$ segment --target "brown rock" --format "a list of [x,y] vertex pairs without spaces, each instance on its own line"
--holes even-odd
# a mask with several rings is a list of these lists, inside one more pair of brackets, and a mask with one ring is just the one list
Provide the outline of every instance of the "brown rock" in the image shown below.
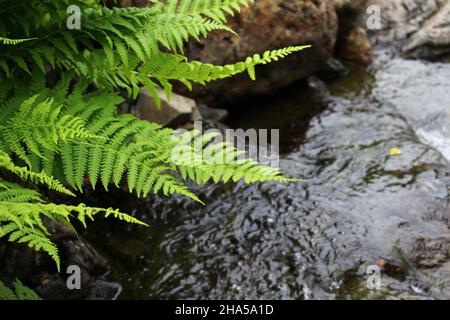
[[362,23],[362,19],[366,11],[367,5],[368,0],[332,0],[335,9],[338,16],[339,24],[339,34],[341,35],[346,33],[352,29],[356,26],[360,26]]
[[235,36],[229,33],[221,32],[210,33],[206,39],[202,39],[200,43],[191,41],[186,51],[189,59],[221,65],[240,61],[253,54],[292,45],[312,45],[312,47],[282,61],[257,68],[257,80],[252,82],[247,75],[241,75],[228,79],[213,82],[206,87],[195,87],[193,92],[189,93],[184,88],[179,90],[199,99],[202,103],[227,102],[248,94],[262,94],[277,88],[285,86],[296,80],[304,78],[320,69],[331,56],[334,48],[338,26],[337,17],[332,3],[328,0],[256,0],[255,4],[243,10],[241,14],[229,20],[229,24],[240,36]]
[[365,30],[361,27],[355,27],[345,34],[340,41],[337,51],[337,56],[342,59],[364,65],[372,64],[374,58],[373,53],[373,49],[371,44],[368,38]]
[[365,14],[367,10],[368,2],[367,0],[333,0],[333,4],[337,13],[339,22],[338,42],[336,48],[337,57],[349,61],[359,64],[366,65],[373,63],[373,49],[371,44],[363,27]]
[[444,237],[428,238],[418,238],[414,244],[411,253],[412,258],[414,263],[417,268],[434,268],[442,266],[443,264],[447,262],[450,255],[450,237]]

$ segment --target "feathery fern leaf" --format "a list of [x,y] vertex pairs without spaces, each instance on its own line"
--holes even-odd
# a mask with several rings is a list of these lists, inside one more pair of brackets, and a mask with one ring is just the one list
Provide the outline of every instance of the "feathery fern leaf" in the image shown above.
[[57,247],[51,240],[43,219],[45,217],[52,220],[56,220],[71,224],[71,218],[79,221],[86,228],[86,218],[93,220],[96,215],[102,214],[106,217],[113,216],[114,218],[128,222],[148,226],[139,220],[116,209],[108,209],[89,207],[83,204],[76,206],[58,205],[51,203],[45,203],[41,196],[37,191],[23,187],[17,184],[0,179],[0,238],[7,236],[9,241],[28,244],[28,246],[38,251],[41,250],[49,254],[55,262],[59,271],[60,263]]
[[74,196],[72,192],[62,185],[63,184],[51,176],[48,175],[44,172],[34,172],[26,167],[17,166],[14,163],[8,155],[8,154],[0,150],[0,169],[3,168],[18,176],[23,180],[32,182],[36,184],[41,184],[46,186],[50,189],[69,195]]
[[8,287],[1,281],[0,282],[0,300],[42,300],[37,293],[32,290],[24,285],[18,280],[14,281],[13,286],[14,290]]
[[[118,115],[116,106],[124,100],[112,90],[121,89],[134,99],[144,85],[158,103],[158,89],[163,88],[167,95],[171,94],[173,81],[180,81],[190,88],[193,83],[203,84],[245,72],[255,79],[255,66],[277,60],[306,48],[308,46],[295,46],[254,55],[243,61],[223,66],[219,66],[188,60],[181,54],[186,41],[200,38],[215,30],[233,31],[226,26],[226,15],[232,15],[253,1],[246,0],[151,0],[147,8],[107,8],[101,0],[0,0],[0,121],[0,236],[48,253],[55,261],[59,270],[60,263],[57,246],[53,243],[44,223],[49,219],[61,221],[69,224],[76,219],[84,226],[97,215],[110,216],[132,223],[145,224],[133,217],[112,209],[91,208],[83,204],[76,206],[50,203],[38,193],[41,186],[70,195],[75,189],[81,192],[87,181],[94,187],[100,184],[105,188],[125,182],[129,190],[140,196],[161,192],[166,195],[180,194],[201,202],[185,183],[189,179],[201,184],[211,180],[216,183],[243,180],[248,183],[270,180],[285,182],[293,180],[284,177],[279,169],[261,165],[242,156],[242,152],[229,143],[213,143],[214,135],[199,136],[195,130],[184,136],[175,137],[173,130],[139,119],[132,115]],[[68,16],[67,8],[72,5],[79,6],[82,18],[82,29],[69,31],[66,24]],[[14,294],[6,289],[8,297]]]

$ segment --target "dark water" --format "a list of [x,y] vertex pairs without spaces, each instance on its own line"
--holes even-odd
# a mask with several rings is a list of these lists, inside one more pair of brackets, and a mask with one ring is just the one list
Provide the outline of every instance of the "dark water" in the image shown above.
[[[241,105],[229,124],[236,128],[281,128],[281,166],[288,176],[305,179],[302,183],[282,184],[270,183],[248,186],[242,184],[198,187],[197,192],[207,204],[205,208],[179,197],[168,199],[152,198],[141,200],[126,196],[107,203],[137,214],[151,225],[150,229],[108,222],[109,231],[104,233],[104,225],[99,224],[95,242],[102,252],[109,257],[112,268],[109,278],[121,283],[124,289],[121,298],[160,298],[281,299],[450,298],[450,235],[449,231],[450,141],[450,64],[393,59],[381,53],[371,70],[355,70],[348,76],[325,85],[317,79],[311,79],[308,84],[297,84],[276,95]],[[369,265],[380,263],[380,259],[387,263],[382,276],[382,290],[369,290],[366,285],[366,270]],[[390,150],[395,147],[401,150],[401,156],[390,156]]]

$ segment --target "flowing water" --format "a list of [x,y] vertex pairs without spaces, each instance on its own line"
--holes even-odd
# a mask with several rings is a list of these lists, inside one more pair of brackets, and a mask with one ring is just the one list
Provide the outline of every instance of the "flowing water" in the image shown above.
[[[150,229],[108,222],[109,231],[95,236],[96,245],[110,260],[112,269],[108,278],[123,284],[122,298],[158,298],[281,299],[415,298],[419,299],[450,298],[450,235],[449,231],[450,141],[450,63],[432,63],[404,60],[380,53],[374,66],[368,70],[355,70],[349,76],[325,84],[312,77],[308,85],[299,83],[273,96],[247,103],[235,111],[229,125],[242,128],[281,128],[281,166],[288,177],[303,178],[304,182],[286,184],[270,183],[248,186],[244,184],[196,187],[196,191],[206,203],[204,207],[182,198],[137,200],[123,194],[106,204],[134,213],[152,225]],[[383,265],[380,290],[371,290],[366,285],[368,265]],[[398,148],[402,154],[395,156],[389,155],[392,148]],[[98,231],[106,227],[100,222]]]

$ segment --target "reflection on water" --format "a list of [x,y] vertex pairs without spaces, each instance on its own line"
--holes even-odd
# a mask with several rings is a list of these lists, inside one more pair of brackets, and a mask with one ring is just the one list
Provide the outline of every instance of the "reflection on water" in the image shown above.
[[[203,207],[180,197],[169,199],[153,198],[139,200],[123,195],[110,205],[139,214],[151,225],[150,230],[135,226],[109,225],[109,232],[95,236],[96,245],[110,258],[112,267],[110,278],[121,283],[124,288],[122,298],[205,298],[288,299],[341,298],[450,298],[450,249],[448,191],[450,183],[450,168],[447,158],[449,118],[442,115],[450,110],[450,65],[394,60],[381,56],[372,70],[357,70],[347,77],[330,83],[326,91],[313,78],[310,89],[304,84],[295,85],[273,97],[248,102],[235,111],[230,123],[233,127],[280,128],[282,148],[281,166],[288,176],[306,179],[303,183],[279,184],[207,186],[195,188],[208,205]],[[383,261],[382,290],[370,291],[365,285],[367,266]],[[403,152],[397,157],[389,156],[389,150],[395,146]]]

